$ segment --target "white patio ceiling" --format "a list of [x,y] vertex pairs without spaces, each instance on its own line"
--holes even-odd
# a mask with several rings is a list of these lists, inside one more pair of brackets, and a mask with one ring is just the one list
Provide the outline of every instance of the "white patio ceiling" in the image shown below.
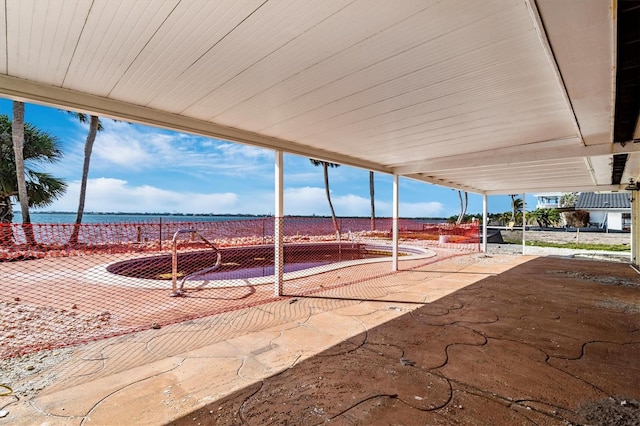
[[[167,0],[1,0],[0,21],[7,27],[0,34],[0,96],[40,103],[231,140],[487,194],[558,191],[617,190],[640,174],[640,144],[612,144],[615,89],[615,6],[604,0],[446,0],[355,0],[211,0],[207,1]],[[621,185],[612,185],[612,155],[630,153]]]

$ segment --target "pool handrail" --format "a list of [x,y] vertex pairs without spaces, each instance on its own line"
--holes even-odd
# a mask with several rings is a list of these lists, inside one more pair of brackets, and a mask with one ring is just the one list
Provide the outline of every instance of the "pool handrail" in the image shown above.
[[[203,236],[195,229],[191,228],[186,228],[184,229],[178,229],[174,234],[172,241],[172,290],[171,297],[178,297],[184,295],[183,287],[186,280],[191,276],[198,274],[215,270],[221,265],[221,254],[217,247]],[[194,272],[185,276],[181,281],[179,290],[177,284],[177,271],[178,267],[177,244],[177,240],[178,234],[189,233],[193,235],[196,235],[207,244],[216,252],[217,256],[216,264],[212,267],[206,268],[202,270]]]

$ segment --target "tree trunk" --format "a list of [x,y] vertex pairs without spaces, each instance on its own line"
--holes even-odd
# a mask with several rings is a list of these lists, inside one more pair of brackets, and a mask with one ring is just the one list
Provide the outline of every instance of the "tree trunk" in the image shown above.
[[14,244],[13,230],[11,225],[13,218],[13,213],[12,208],[11,201],[10,197],[3,196],[0,200],[0,246],[6,247]]
[[84,210],[86,195],[86,189],[88,178],[89,169],[92,150],[99,126],[99,117],[92,115],[90,121],[89,132],[85,141],[83,170],[82,175],[77,215],[73,231],[70,240],[70,244],[77,244]]
[[37,245],[31,224],[29,210],[29,199],[27,191],[24,164],[24,102],[13,101],[13,107],[12,136],[15,159],[17,183],[18,189],[18,195],[21,207],[23,228],[28,245]]
[[376,227],[375,208],[375,202],[374,179],[374,172],[370,170],[369,175],[370,196],[371,208],[371,231],[375,231]]
[[466,191],[464,191],[464,209],[462,213],[462,218],[464,221],[464,217],[466,214],[466,212],[468,208],[468,192]]
[[329,187],[328,166],[327,162],[322,162],[323,169],[324,175],[324,179],[326,194],[329,205],[331,211],[332,219],[335,231],[339,236],[340,232],[333,205],[331,200]]
[[511,216],[511,221],[515,222],[516,209],[515,202],[515,194],[510,194],[512,211]]
[[460,213],[456,221],[457,226],[458,225],[462,223],[466,214],[468,203],[468,194],[465,190],[464,193],[464,200],[462,196],[463,191],[462,191],[457,190],[460,204]]

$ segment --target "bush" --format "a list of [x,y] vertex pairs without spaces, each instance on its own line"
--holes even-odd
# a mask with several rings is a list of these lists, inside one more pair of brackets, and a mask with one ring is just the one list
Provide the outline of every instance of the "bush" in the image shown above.
[[577,228],[584,227],[588,226],[589,222],[590,216],[588,211],[580,210],[573,211],[567,212],[565,214],[566,221],[568,226]]

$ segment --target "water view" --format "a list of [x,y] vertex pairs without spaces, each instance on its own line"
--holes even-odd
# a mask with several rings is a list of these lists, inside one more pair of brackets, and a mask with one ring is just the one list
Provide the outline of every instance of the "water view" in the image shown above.
[[[115,223],[164,222],[210,222],[229,221],[246,220],[263,218],[272,216],[262,215],[238,215],[228,214],[218,215],[167,213],[84,213],[82,223],[86,224],[105,223]],[[75,222],[76,212],[30,212],[32,224],[70,224]],[[447,220],[436,218],[413,218],[411,219],[424,223],[443,223]],[[13,223],[22,223],[22,217],[18,208],[14,213]],[[341,221],[346,218],[340,218]]]
[[[183,221],[188,222],[208,222],[240,220],[254,219],[267,216],[239,215],[214,215],[192,214],[160,213],[84,213],[82,222],[86,224],[97,223],[126,223],[170,221],[175,222]],[[31,222],[35,224],[74,223],[76,218],[76,213],[72,212],[30,212]],[[22,217],[20,211],[14,211],[13,223],[22,223]]]

